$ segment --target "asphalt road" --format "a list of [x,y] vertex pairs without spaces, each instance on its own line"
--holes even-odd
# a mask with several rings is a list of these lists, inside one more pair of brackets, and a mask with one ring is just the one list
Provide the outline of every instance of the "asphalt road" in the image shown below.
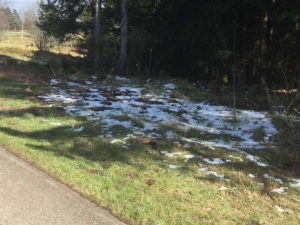
[[97,225],[109,225],[124,224],[112,215],[106,210],[101,208],[70,189],[65,185],[58,182],[44,173],[38,170],[17,157],[11,154],[0,147],[0,225]]

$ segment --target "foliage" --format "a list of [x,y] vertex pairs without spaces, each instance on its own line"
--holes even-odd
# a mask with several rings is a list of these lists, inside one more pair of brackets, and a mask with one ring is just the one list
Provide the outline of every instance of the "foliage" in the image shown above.
[[[7,20],[8,24],[7,30],[17,30],[21,29],[21,25],[22,23],[20,17],[18,13],[15,9],[11,10],[10,8],[5,6],[4,8],[2,5],[1,10],[2,11],[3,11]],[[4,16],[4,15],[0,17],[3,18]]]
[[[170,0],[136,1],[130,0],[128,4],[129,30],[127,69],[131,74],[143,74],[151,71],[153,75],[160,72],[175,76],[188,77],[194,80],[215,80],[218,86],[223,83],[224,77],[231,83],[232,78],[228,62],[232,61],[232,56],[236,57],[237,84],[262,84],[271,87],[277,87],[281,85],[283,80],[276,67],[279,58],[288,59],[288,76],[292,76],[299,80],[299,46],[295,43],[299,42],[299,30],[300,14],[298,1],[293,1],[295,5],[279,1],[251,1],[247,0],[237,1],[176,1]],[[85,52],[87,59],[94,54],[93,41],[94,17],[95,9],[92,1],[68,1],[50,0],[40,5],[41,9],[40,13],[41,19],[40,27],[51,35],[62,37],[69,33],[81,35],[80,51]],[[119,1],[113,0],[105,0],[102,4],[102,19],[104,28],[103,35],[103,61],[112,63],[104,66],[107,73],[113,71],[118,59],[118,48],[120,41],[120,8]],[[234,24],[236,24],[236,49],[233,54],[233,42]],[[297,86],[297,81],[292,84]]]

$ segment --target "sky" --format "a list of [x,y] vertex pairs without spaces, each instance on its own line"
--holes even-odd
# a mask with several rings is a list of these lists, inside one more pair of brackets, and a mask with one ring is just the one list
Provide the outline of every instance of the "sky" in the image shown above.
[[15,9],[18,10],[18,11],[23,9],[34,5],[36,1],[37,0],[10,0],[10,7]]

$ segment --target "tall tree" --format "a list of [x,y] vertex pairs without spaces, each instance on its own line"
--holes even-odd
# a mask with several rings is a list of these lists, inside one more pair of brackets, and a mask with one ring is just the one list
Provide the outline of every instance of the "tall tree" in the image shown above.
[[96,0],[95,5],[95,29],[94,33],[95,39],[95,52],[94,61],[95,71],[96,73],[100,73],[102,68],[101,66],[102,62],[101,56],[102,54],[101,33],[101,12],[102,0]]
[[126,72],[126,63],[127,51],[128,33],[128,1],[126,0],[121,0],[121,42],[119,56],[119,60],[117,70],[118,73],[122,75]]
[[14,8],[12,12],[13,20],[13,24],[11,25],[13,29],[18,30],[20,30],[22,25],[22,23],[20,17],[18,13]]
[[13,26],[14,20],[13,15],[11,9],[8,7],[7,6],[4,10],[4,11],[6,15],[6,17],[8,21],[9,25],[9,26],[10,31],[13,27],[12,24]]
[[9,29],[9,22],[5,12],[1,7],[0,10],[0,33],[1,33]]
[[32,35],[36,32],[36,27],[37,17],[34,9],[32,8],[27,8],[24,12],[23,16],[24,18],[24,29]]

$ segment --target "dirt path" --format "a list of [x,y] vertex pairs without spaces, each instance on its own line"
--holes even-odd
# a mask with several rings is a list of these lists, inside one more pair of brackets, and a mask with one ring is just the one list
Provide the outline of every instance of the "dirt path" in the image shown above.
[[45,174],[1,148],[0,149],[0,225],[70,225],[97,225],[123,224],[106,210],[96,206],[96,205]]

